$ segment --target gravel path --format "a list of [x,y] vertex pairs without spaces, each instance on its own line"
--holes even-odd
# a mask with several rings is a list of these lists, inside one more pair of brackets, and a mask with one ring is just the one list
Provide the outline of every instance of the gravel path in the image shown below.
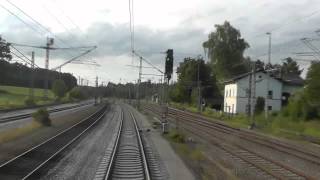
[[104,119],[97,124],[97,125],[81,138],[81,140],[71,147],[61,155],[62,158],[58,160],[58,161],[54,166],[50,168],[47,172],[41,179],[83,179],[85,180],[94,178],[96,170],[99,164],[100,160],[104,153],[104,151],[108,144],[114,132],[114,128],[116,125],[116,120],[118,116],[120,111],[119,106],[111,106],[110,111],[106,115]]

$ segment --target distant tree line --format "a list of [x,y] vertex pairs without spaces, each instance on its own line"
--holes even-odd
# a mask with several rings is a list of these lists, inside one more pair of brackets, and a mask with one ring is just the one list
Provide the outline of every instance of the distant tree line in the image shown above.
[[34,77],[34,87],[37,88],[44,88],[45,79],[47,72],[48,74],[49,86],[50,90],[53,84],[53,83],[56,79],[60,79],[64,81],[66,85],[67,90],[70,90],[77,85],[77,80],[72,74],[68,73],[60,73],[56,71],[53,71],[40,68],[36,68],[33,70],[29,67],[20,63],[11,63],[5,60],[1,59],[0,60],[0,84],[3,85],[18,86],[25,87],[29,87],[32,76]]
[[[110,81],[106,87],[98,87],[99,91],[103,96],[110,97],[124,98],[131,99],[136,99],[137,97],[137,90],[138,86],[135,84],[131,83],[121,84],[116,84],[111,82]],[[141,82],[139,90],[139,97],[143,99],[144,98],[149,98],[149,99],[153,96],[161,96],[163,88],[162,84],[158,83],[152,83],[151,81],[147,81],[145,82]]]

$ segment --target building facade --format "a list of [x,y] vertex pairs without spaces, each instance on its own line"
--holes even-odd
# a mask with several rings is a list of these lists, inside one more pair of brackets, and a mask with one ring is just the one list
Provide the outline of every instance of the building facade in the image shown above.
[[[288,99],[294,92],[303,87],[303,80],[299,77],[295,76],[278,78],[270,76],[264,71],[259,71],[255,73],[255,94],[250,97],[255,97],[253,100],[254,104],[251,106],[254,108],[257,97],[263,97],[267,103],[265,103],[268,107],[268,111],[278,111],[282,109],[280,108],[288,103]],[[250,93],[249,89],[250,85],[250,75],[252,79],[251,83],[254,83],[252,73],[247,73],[236,77],[230,80],[225,82],[224,95],[224,106],[223,111],[225,112],[234,114],[239,113],[247,113],[249,110],[249,99]],[[251,88],[252,94],[254,92]]]

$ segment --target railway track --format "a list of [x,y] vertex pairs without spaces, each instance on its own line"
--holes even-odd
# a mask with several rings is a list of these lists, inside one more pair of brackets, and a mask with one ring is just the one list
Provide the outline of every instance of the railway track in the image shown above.
[[[286,143],[274,140],[248,132],[235,128],[230,127],[222,123],[209,121],[208,118],[202,116],[187,112],[171,108],[169,108],[168,117],[176,123],[182,121],[185,129],[187,124],[187,130],[192,133],[208,140],[213,144],[232,156],[235,157],[248,164],[255,167],[266,175],[278,179],[316,179],[309,176],[280,162],[275,161],[270,158],[257,153],[243,146],[235,144],[227,145],[226,142],[221,141],[221,134],[226,134],[236,136],[244,140],[273,149],[282,153],[286,153],[296,157],[312,163],[316,165],[320,165],[320,158],[315,152],[305,151],[292,145],[286,144]],[[149,106],[144,108],[161,117],[161,110],[156,106]],[[218,136],[217,132],[221,133]]]
[[116,137],[115,144],[111,153],[110,162],[104,179],[110,180],[121,179],[148,180],[152,179],[150,177],[149,169],[144,148],[135,117],[131,112],[127,111],[122,112],[121,124]]
[[[28,118],[32,116],[32,113],[25,113],[27,114],[16,115],[18,116],[13,116],[2,118],[0,118],[0,123],[5,123],[7,122],[20,120],[26,118]],[[57,108],[48,110],[49,113],[51,113],[67,110],[76,108],[87,105],[91,104],[93,103],[82,103],[84,104],[80,104],[66,107]]]
[[103,106],[97,111],[92,115],[67,129],[54,136],[38,145],[30,149],[10,160],[0,166],[0,179],[34,179],[34,177],[38,177],[41,168],[46,165],[51,161],[81,136],[100,120],[104,117],[106,110],[107,106]]

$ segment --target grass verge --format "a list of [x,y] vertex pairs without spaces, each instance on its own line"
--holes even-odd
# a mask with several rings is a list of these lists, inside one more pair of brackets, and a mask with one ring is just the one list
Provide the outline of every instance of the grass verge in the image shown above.
[[0,144],[3,143],[11,141],[15,139],[23,136],[32,132],[33,132],[43,126],[40,123],[33,121],[32,122],[22,127],[1,132],[0,133]]
[[214,177],[214,173],[210,167],[210,165],[202,151],[201,147],[199,147],[196,143],[191,141],[186,138],[185,134],[184,134],[180,132],[175,129],[171,129],[169,133],[165,135],[164,135],[176,152],[184,161],[190,168],[194,173],[196,177],[196,179],[203,180],[215,179]]
[[[26,106],[25,102],[29,97],[29,88],[22,87],[8,86],[0,86],[0,109],[8,109],[24,107]],[[34,103],[38,105],[42,105],[52,103],[54,100],[54,96],[53,94],[49,89],[48,94],[48,100],[44,100],[43,97],[43,89],[34,88]]]
[[[263,133],[270,134],[277,137],[282,137],[294,140],[306,140],[311,142],[320,144],[320,120],[302,121],[293,121],[286,117],[284,117],[280,114],[274,113],[270,115],[268,120],[265,119],[263,114],[257,115],[255,118],[255,122],[258,128],[256,130]],[[229,116],[223,113],[215,111],[211,109],[207,108],[201,114],[214,120],[219,120],[233,127],[242,128],[247,128],[250,126],[251,122],[247,116],[243,114],[233,115],[235,116]],[[184,109],[194,113],[198,113],[197,108],[186,104],[172,103],[171,106],[180,109]]]

